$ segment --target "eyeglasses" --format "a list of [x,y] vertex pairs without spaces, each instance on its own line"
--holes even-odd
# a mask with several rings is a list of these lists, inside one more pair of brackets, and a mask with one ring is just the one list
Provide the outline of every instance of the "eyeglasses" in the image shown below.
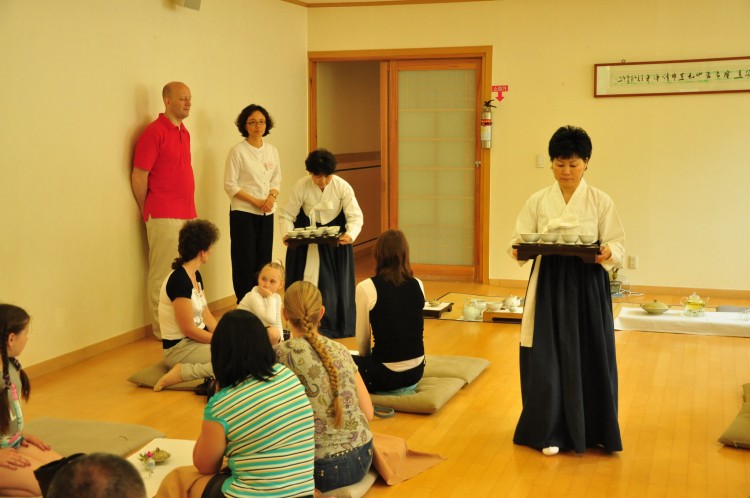
[[264,127],[262,126],[266,126],[266,121],[263,120],[259,121],[251,120],[246,122],[246,124],[252,127],[259,126]]

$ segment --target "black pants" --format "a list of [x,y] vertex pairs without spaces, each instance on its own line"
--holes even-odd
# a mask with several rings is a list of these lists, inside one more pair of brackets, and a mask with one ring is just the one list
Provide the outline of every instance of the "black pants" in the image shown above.
[[357,365],[358,369],[368,391],[372,393],[391,391],[411,386],[418,383],[422,377],[425,366],[424,362],[416,367],[402,372],[398,372],[391,370],[371,357],[364,357],[357,355],[353,355],[352,357]]
[[260,270],[263,266],[271,261],[273,244],[274,215],[256,215],[242,211],[230,210],[230,217],[231,259],[233,287],[238,303],[257,283],[257,277]]

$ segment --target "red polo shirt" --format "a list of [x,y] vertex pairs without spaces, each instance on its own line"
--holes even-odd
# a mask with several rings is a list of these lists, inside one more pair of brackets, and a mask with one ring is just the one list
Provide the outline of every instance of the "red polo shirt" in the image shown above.
[[195,182],[191,162],[190,135],[183,123],[176,127],[162,114],[145,129],[135,146],[134,167],[149,171],[147,193],[143,213],[144,222],[150,217],[157,218],[193,219],[197,217],[194,198]]

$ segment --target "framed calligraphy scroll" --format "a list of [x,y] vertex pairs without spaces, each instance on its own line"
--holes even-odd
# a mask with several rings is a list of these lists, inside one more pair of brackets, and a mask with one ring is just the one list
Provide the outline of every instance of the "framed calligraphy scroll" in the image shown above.
[[718,93],[750,92],[750,56],[744,57],[644,62],[626,62],[606,64],[594,64],[594,97],[615,97]]

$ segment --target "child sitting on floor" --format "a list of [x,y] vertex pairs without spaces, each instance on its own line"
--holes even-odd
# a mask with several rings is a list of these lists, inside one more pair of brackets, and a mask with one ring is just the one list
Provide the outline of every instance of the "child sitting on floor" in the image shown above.
[[11,304],[0,304],[0,354],[2,361],[3,380],[0,384],[0,496],[40,496],[42,492],[33,471],[45,464],[63,458],[59,454],[51,450],[49,446],[35,436],[23,433],[24,420],[21,405],[21,398],[28,402],[30,391],[30,381],[16,358],[23,350],[28,340],[30,316],[22,309]]
[[262,267],[258,277],[258,285],[253,287],[251,291],[246,294],[238,305],[238,309],[246,310],[256,315],[263,323],[266,328],[272,345],[276,345],[283,340],[283,331],[281,321],[281,312],[282,302],[278,291],[283,288],[285,277],[284,267],[280,262],[272,261]]

